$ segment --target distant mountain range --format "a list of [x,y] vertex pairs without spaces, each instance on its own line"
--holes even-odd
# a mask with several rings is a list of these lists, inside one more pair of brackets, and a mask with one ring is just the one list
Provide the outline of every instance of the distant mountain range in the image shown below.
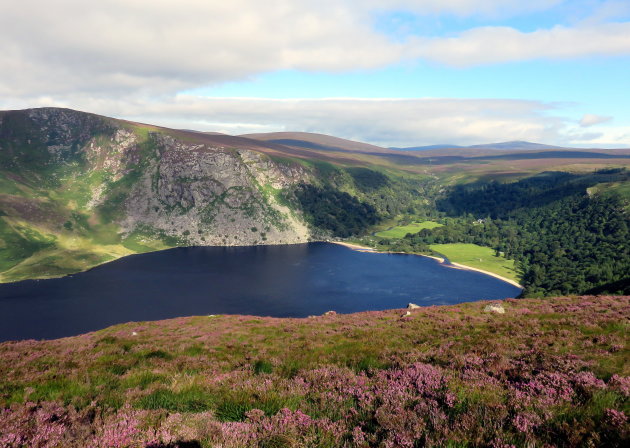
[[408,147],[384,147],[336,137],[323,134],[303,132],[274,132],[270,133],[245,134],[240,137],[292,148],[344,152],[353,152],[387,154],[393,151],[418,151],[452,149],[497,150],[511,151],[516,150],[570,150],[575,148],[558,146],[522,141],[499,142],[466,146],[447,144],[442,144]]
[[388,149],[399,151],[417,151],[443,149],[482,149],[505,150],[533,150],[556,149],[575,149],[568,147],[564,147],[535,143],[524,141],[509,141],[507,142],[500,142],[465,146],[446,144],[428,145],[424,146],[406,147],[391,147]]
[[392,151],[388,148],[382,147],[356,141],[345,139],[323,134],[303,132],[274,132],[272,133],[266,133],[246,134],[239,136],[245,138],[297,148],[320,150],[343,151],[371,153],[386,153]]
[[609,167],[630,166],[630,150],[572,150],[524,142],[500,143],[463,148],[449,145],[421,147],[432,151],[400,151],[322,134],[299,132],[283,132],[235,136],[218,133],[171,129],[61,108],[0,111],[0,283],[25,279],[53,277],[83,270],[126,255],[180,246],[206,245],[221,246],[298,243],[361,232],[377,213],[386,219],[417,206],[419,211],[440,186],[467,179],[517,179],[545,170],[561,170],[565,167]]

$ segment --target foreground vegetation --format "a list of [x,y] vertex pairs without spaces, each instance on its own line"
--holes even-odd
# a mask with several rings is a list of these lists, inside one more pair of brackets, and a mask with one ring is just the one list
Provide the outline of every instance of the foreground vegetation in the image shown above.
[[400,447],[435,446],[466,447],[520,447],[625,446],[629,439],[630,392],[628,334],[630,297],[588,297],[512,300],[504,301],[505,314],[483,312],[487,302],[415,309],[408,316],[399,310],[295,319],[278,319],[241,316],[206,316],[120,325],[82,336],[51,341],[25,341],[0,344],[0,445],[6,447],[343,447]]

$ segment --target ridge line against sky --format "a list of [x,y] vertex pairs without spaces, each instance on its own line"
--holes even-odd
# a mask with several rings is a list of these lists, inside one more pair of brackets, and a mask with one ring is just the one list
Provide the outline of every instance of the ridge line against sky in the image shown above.
[[446,143],[465,145],[508,140],[526,140],[562,146],[630,147],[630,15],[630,2],[623,0],[338,0],[321,0],[316,4],[306,0],[235,0],[228,2],[201,0],[102,0],[98,2],[24,0],[0,4],[0,109],[61,106],[160,125],[237,134],[252,132],[293,131],[319,132],[385,146],[411,146]]

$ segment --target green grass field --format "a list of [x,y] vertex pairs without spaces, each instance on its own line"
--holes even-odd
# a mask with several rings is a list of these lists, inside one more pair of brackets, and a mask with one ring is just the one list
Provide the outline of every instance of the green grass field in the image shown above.
[[517,273],[515,269],[513,260],[509,260],[503,257],[497,257],[493,249],[472,244],[465,244],[458,243],[454,244],[436,244],[429,246],[432,250],[445,256],[452,262],[491,272],[515,281],[519,281]]
[[414,223],[407,225],[394,227],[388,230],[383,231],[376,233],[376,236],[387,238],[401,238],[405,237],[409,233],[416,233],[423,229],[432,229],[443,225],[432,221],[423,221],[425,222]]

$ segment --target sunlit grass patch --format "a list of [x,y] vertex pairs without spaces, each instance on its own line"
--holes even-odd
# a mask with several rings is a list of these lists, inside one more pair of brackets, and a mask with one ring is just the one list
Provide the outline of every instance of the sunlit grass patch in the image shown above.
[[139,399],[136,403],[137,407],[143,409],[161,409],[179,412],[201,412],[213,408],[213,399],[212,395],[202,388],[197,386],[194,386],[187,389],[177,392],[164,388],[157,389]]
[[518,276],[513,260],[509,260],[501,256],[497,256],[494,250],[490,248],[472,244],[455,243],[453,244],[434,244],[430,246],[431,250],[443,255],[452,262],[461,264],[475,268],[485,270],[515,281],[519,281]]
[[409,234],[413,234],[418,232],[424,229],[432,229],[443,225],[432,221],[424,221],[422,222],[418,222],[402,226],[397,226],[390,229],[386,230],[376,233],[376,236],[387,238],[402,238]]

